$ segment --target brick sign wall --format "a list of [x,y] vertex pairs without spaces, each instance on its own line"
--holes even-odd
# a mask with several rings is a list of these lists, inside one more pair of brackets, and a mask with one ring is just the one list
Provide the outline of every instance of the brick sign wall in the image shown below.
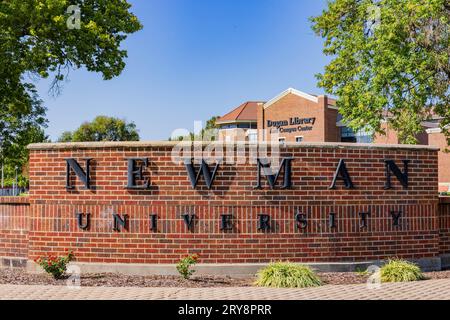
[[[281,158],[292,158],[291,189],[281,189],[286,173],[282,172],[272,191],[263,174],[261,178],[261,188],[257,189],[258,166],[254,163],[236,164],[221,163],[209,190],[202,176],[194,189],[183,163],[172,163],[171,154],[174,145],[169,143],[108,143],[104,144],[31,145],[30,166],[31,191],[30,202],[28,257],[32,259],[49,253],[62,254],[71,248],[79,261],[110,263],[173,263],[189,253],[198,253],[203,263],[255,263],[281,259],[302,262],[364,261],[395,256],[407,258],[438,257],[440,252],[437,187],[437,151],[430,148],[409,148],[330,144],[291,146],[281,149]],[[404,187],[392,172],[392,188],[386,191],[386,160],[392,160],[404,174],[403,160],[408,160],[408,188]],[[346,179],[337,179],[335,190],[329,188],[342,158],[355,189],[346,189]],[[86,158],[90,158],[89,189],[71,166],[67,182],[67,167],[68,159],[77,163],[86,174]],[[146,159],[148,163],[137,161],[134,168],[135,184],[141,186],[149,181],[148,190],[129,188],[128,167],[130,158]],[[142,180],[137,176],[141,165],[143,169]],[[209,166],[212,173],[215,166],[214,160]],[[194,164],[197,173],[200,165]],[[337,177],[342,178],[343,170]]]
[[439,215],[440,237],[440,253],[443,255],[450,254],[450,197],[441,198],[439,209]]
[[0,258],[27,258],[29,221],[29,201],[28,197],[0,197]]

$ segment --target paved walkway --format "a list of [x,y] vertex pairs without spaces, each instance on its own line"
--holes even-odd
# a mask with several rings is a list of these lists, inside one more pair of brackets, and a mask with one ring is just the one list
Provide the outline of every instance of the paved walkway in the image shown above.
[[378,300],[382,299],[395,300],[450,300],[450,278],[441,280],[432,280],[409,283],[402,283],[384,284],[379,288],[370,289],[365,285],[329,285],[317,288],[297,289],[279,289],[250,287],[246,288],[118,288],[96,287],[83,287],[75,290],[64,286],[30,286],[0,285],[0,300],[4,299],[63,300],[144,300],[314,300],[318,299],[333,300]]

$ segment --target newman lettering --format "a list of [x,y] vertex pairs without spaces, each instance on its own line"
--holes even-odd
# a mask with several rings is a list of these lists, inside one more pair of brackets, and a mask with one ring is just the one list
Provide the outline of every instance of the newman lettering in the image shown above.
[[[257,158],[257,183],[254,189],[263,189],[262,182],[262,175],[265,176],[270,189],[276,189],[279,178],[283,174],[283,183],[277,188],[281,189],[288,189],[292,188],[292,163],[295,159],[291,157],[286,157],[282,159],[277,172],[272,171],[270,160],[263,158]],[[203,159],[201,162],[200,167],[196,169],[191,159],[183,161],[191,184],[194,190],[198,185],[202,176],[208,190],[212,189],[216,177],[220,166],[218,161],[212,169]],[[127,183],[126,189],[149,189],[150,185],[150,180],[144,178],[143,168],[148,167],[149,161],[147,158],[128,158]],[[74,172],[84,185],[86,189],[93,189],[91,182],[91,158],[85,159],[85,171],[74,158],[66,159],[66,190],[74,189],[71,173]],[[392,176],[395,176],[402,186],[407,190],[409,186],[409,166],[410,160],[403,160],[403,172],[393,160],[384,160],[385,164],[385,182],[384,189],[388,190],[393,188]],[[328,189],[337,189],[337,181],[342,181],[346,189],[356,189],[344,159],[340,159],[330,185]],[[137,180],[143,180],[142,184],[138,184]]]

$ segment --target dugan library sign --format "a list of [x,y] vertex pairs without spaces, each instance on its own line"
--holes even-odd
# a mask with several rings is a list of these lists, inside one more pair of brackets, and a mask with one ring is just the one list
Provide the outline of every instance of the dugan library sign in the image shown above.
[[51,253],[57,255],[73,250],[79,264],[86,268],[102,266],[102,270],[135,269],[175,263],[189,253],[197,253],[205,267],[222,265],[228,268],[226,272],[233,273],[233,268],[279,260],[318,264],[329,267],[377,261],[395,256],[415,260],[430,269],[440,269],[442,256],[450,253],[450,211],[439,210],[437,161],[437,149],[423,146],[375,145],[324,143],[287,145],[281,148],[278,167],[273,171],[270,155],[239,163],[214,160],[194,161],[189,157],[174,163],[172,153],[176,142],[101,143],[39,144],[30,146],[30,197],[0,199],[0,255],[6,263],[23,265],[36,258]]

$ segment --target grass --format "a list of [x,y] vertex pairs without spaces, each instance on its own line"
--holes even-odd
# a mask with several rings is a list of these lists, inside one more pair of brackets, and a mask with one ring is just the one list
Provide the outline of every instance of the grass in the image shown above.
[[425,278],[421,271],[420,267],[413,263],[404,260],[398,259],[390,260],[386,264],[382,266],[380,271],[381,277],[381,282],[409,282],[413,281],[424,280]]
[[257,275],[257,279],[255,285],[263,287],[288,288],[300,288],[321,286],[322,282],[320,279],[312,269],[306,266],[288,262],[275,262],[260,270]]
[[368,270],[365,268],[357,267],[355,271],[356,274],[360,276],[366,276],[370,274]]

